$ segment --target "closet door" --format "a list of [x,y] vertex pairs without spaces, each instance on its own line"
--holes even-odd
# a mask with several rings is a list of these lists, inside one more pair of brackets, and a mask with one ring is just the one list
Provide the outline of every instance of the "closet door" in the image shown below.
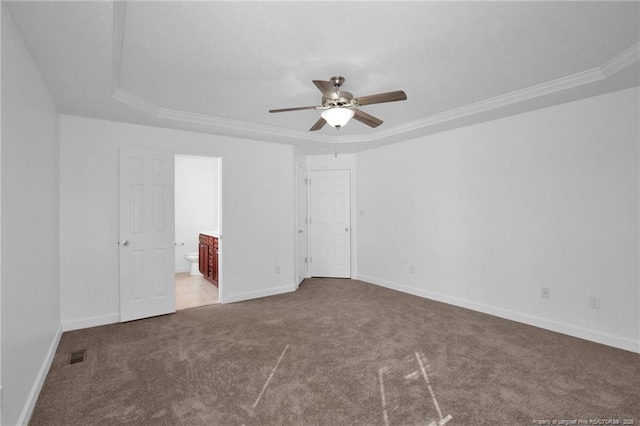
[[310,221],[309,226],[311,251],[310,253],[309,276],[324,277],[349,278],[351,274],[350,195],[350,170],[323,170],[310,172]]

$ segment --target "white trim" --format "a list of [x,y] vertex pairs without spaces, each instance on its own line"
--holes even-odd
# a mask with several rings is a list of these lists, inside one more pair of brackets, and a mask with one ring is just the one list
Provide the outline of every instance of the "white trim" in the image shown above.
[[357,279],[372,284],[424,298],[437,301],[514,321],[598,343],[637,353],[640,353],[640,346],[637,341],[626,337],[578,327],[566,323],[555,321],[502,308],[446,295],[371,277],[364,275],[359,275]]
[[637,61],[640,59],[640,43],[637,43],[632,46],[614,57],[600,66],[600,68],[604,76],[607,77],[616,73]]
[[[309,197],[308,174],[308,169],[306,164],[295,161],[294,164],[294,195],[295,203],[294,214],[296,224],[294,230],[295,252],[295,276],[294,281],[296,282],[295,286],[296,290],[298,289],[300,284],[308,275],[309,241],[308,231],[309,227],[307,223],[309,215]],[[304,185],[305,202],[306,215],[304,223],[299,223],[300,214],[299,210],[300,202],[300,189],[298,175],[300,169],[303,171],[305,180]],[[302,229],[305,236],[304,252],[306,261],[302,278],[300,280],[299,259],[301,247],[299,243],[298,230]]]
[[124,25],[125,1],[113,1],[113,27],[112,62],[112,70],[111,74],[112,80],[112,93],[115,93],[119,89],[121,72],[123,37]]
[[285,129],[273,126],[238,120],[223,118],[210,115],[159,107],[154,115],[158,118],[191,123],[209,127],[217,127],[232,130],[239,131],[245,134],[254,134],[258,136],[262,136],[287,137],[309,141],[322,142],[327,142],[326,136],[304,131]]
[[[602,80],[634,62],[632,54],[627,54],[619,60],[614,61],[617,57],[606,63],[610,74],[605,75],[601,67],[597,67],[498,96],[490,98],[400,125],[382,130],[372,134],[362,135],[353,135],[341,137],[339,143],[348,143],[369,142],[391,138],[410,132],[425,129],[435,125],[518,103],[531,99]],[[113,98],[158,118],[190,123],[213,128],[221,128],[241,132],[247,137],[251,134],[262,137],[268,136],[332,144],[337,142],[334,137],[310,132],[281,128],[273,126],[218,117],[210,115],[176,110],[160,107],[120,88],[116,88],[113,94]]]
[[158,108],[154,103],[149,102],[142,98],[132,94],[126,90],[119,88],[117,88],[113,91],[112,98],[132,107],[142,111],[155,117],[158,113]]
[[389,138],[410,132],[428,128],[435,125],[485,112],[565,90],[598,81],[606,78],[600,68],[596,67],[591,69],[563,77],[487,99],[436,114],[398,126],[380,131],[373,135],[364,135],[347,138],[340,142],[364,142]]
[[500,108],[605,79],[634,63],[640,59],[640,42],[634,45],[605,62],[599,66],[532,86],[439,113],[397,126],[378,131],[372,134],[344,136],[338,142],[334,136],[284,128],[251,122],[230,119],[199,113],[164,108],[148,101],[119,87],[122,62],[122,50],[125,14],[125,0],[114,2],[112,78],[112,97],[117,100],[147,113],[157,118],[196,124],[211,129],[223,129],[239,133],[241,137],[250,139],[279,141],[285,144],[287,139],[291,141],[308,141],[330,144],[337,143],[359,143],[389,140],[413,132],[427,129],[435,125]]
[[[218,295],[220,303],[225,303],[226,297],[226,287],[224,275],[224,259],[223,255],[224,247],[223,235],[225,235],[226,225],[226,196],[225,185],[226,181],[225,174],[225,157],[221,152],[213,153],[211,151],[198,148],[194,149],[190,148],[181,148],[173,150],[174,158],[174,162],[176,156],[185,156],[213,158],[218,160],[218,209],[219,213],[218,218],[218,261],[219,259],[218,268]],[[188,268],[185,272],[191,271]]]
[[42,364],[35,381],[32,387],[24,407],[17,421],[17,425],[27,425],[29,421],[43,385],[52,363],[63,332],[62,324],[59,324],[58,328],[52,340],[48,351]]
[[120,312],[116,313],[108,314],[97,316],[84,318],[72,320],[62,321],[62,328],[64,332],[69,331],[99,326],[117,323],[121,322],[120,321]]
[[518,90],[502,95],[490,98],[437,114],[400,126],[403,132],[414,130],[469,116],[514,104],[542,96],[558,92],[586,84],[601,80],[605,78],[598,67],[588,70]]
[[256,291],[241,293],[228,295],[221,303],[225,304],[255,299],[265,297],[281,294],[292,292],[296,290],[295,284],[289,285],[269,288]]

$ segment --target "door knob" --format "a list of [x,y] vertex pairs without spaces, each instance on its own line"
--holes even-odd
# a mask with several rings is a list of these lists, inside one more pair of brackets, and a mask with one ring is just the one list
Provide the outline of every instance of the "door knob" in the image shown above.
[[125,247],[129,245],[129,241],[127,240],[123,240],[121,243],[121,245],[125,246]]
[[297,233],[302,234],[303,232],[303,230],[301,229],[297,231],[299,232]]
[[349,232],[349,228],[347,227],[345,227],[345,231],[348,232]]

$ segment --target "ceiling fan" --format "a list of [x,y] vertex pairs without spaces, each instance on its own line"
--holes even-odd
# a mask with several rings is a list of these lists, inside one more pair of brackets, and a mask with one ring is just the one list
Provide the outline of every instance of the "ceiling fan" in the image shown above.
[[312,131],[316,131],[322,128],[327,123],[337,129],[341,128],[352,118],[357,120],[373,128],[378,127],[383,121],[357,108],[361,106],[373,104],[406,100],[407,96],[405,92],[401,90],[376,94],[354,98],[352,94],[339,89],[345,81],[345,78],[341,76],[332,76],[329,81],[313,80],[313,82],[322,94],[321,106],[308,106],[268,110],[271,113],[286,112],[313,109],[322,111],[320,119],[308,130]]

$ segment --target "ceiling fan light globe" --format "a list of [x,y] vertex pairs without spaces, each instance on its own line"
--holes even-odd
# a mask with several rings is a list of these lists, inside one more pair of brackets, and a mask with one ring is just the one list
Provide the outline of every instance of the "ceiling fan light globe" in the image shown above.
[[354,116],[354,112],[352,109],[340,107],[336,107],[325,110],[321,113],[321,117],[330,125],[335,128],[340,128],[347,124],[350,119]]

